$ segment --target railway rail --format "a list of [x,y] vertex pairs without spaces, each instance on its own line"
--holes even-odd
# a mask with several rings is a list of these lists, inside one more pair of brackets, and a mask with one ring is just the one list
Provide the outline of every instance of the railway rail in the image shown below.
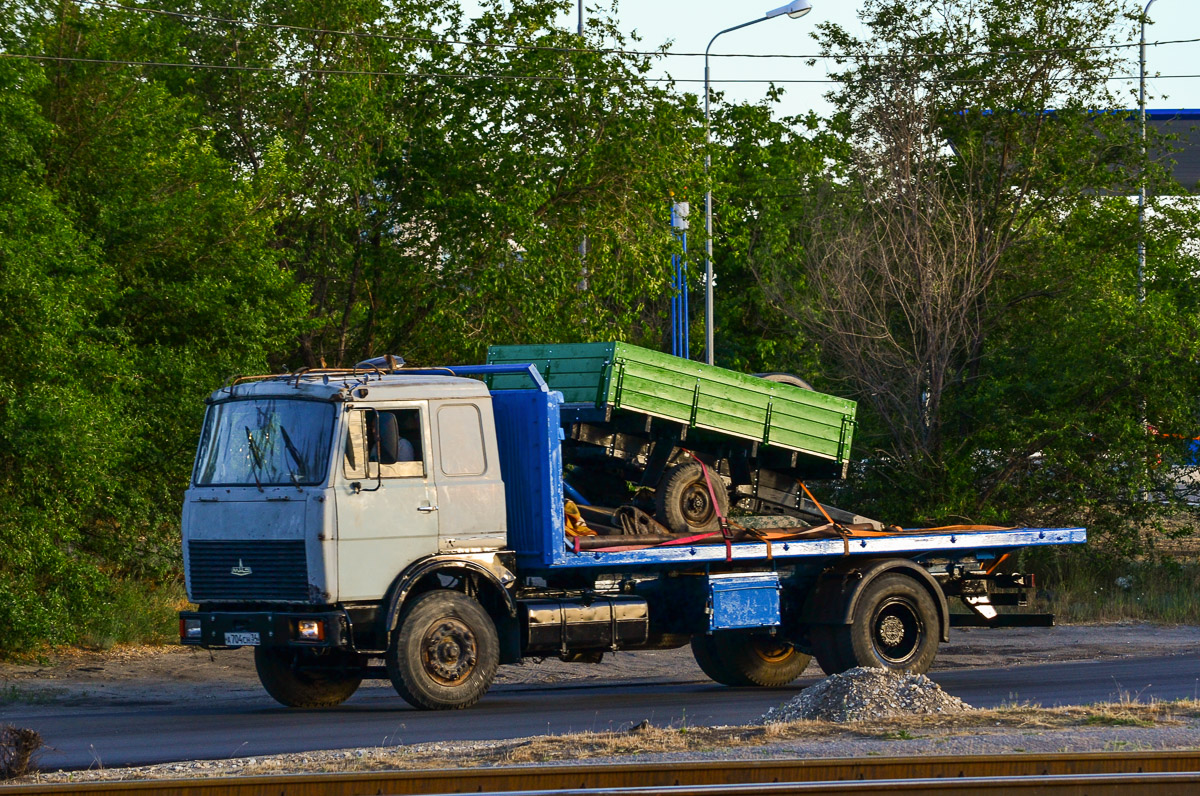
[[616,793],[628,796],[773,796],[792,793],[906,794],[979,795],[1026,792],[1058,796],[1122,794],[1194,794],[1200,791],[1200,751],[1164,752],[1025,754],[900,758],[731,761],[688,763],[619,764],[284,775],[201,779],[12,785],[3,788],[3,796],[74,793],[149,796],[345,796],[476,793],[516,796]]

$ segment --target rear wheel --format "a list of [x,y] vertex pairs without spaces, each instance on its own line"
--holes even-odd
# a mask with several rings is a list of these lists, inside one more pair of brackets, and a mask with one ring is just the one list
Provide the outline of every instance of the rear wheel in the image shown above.
[[706,533],[720,530],[720,516],[728,514],[729,499],[723,478],[710,468],[706,480],[704,468],[699,462],[693,460],[676,465],[665,472],[656,492],[656,517],[674,533]]
[[839,673],[847,670],[857,665],[852,659],[845,659],[842,654],[839,638],[846,626],[815,625],[809,628],[809,634],[814,654],[823,672],[828,675]]
[[364,672],[364,662],[360,656],[336,650],[314,650],[273,647],[256,647],[254,651],[256,671],[265,690],[277,701],[289,707],[314,708],[337,706],[349,698],[361,684]]
[[729,686],[746,686],[752,684],[741,676],[727,663],[723,659],[719,653],[716,636],[706,634],[693,636],[691,642],[691,647],[694,658],[701,669],[709,678],[718,683]]
[[721,656],[746,684],[767,687],[783,686],[795,680],[807,667],[811,660],[811,656],[801,652],[793,646],[777,637],[766,634],[737,635],[727,634],[722,638],[718,638],[717,648]]
[[823,670],[830,674],[859,666],[879,668],[899,672],[925,673],[929,669],[936,655],[939,639],[939,614],[932,596],[920,583],[905,575],[895,573],[882,575],[869,583],[855,606],[852,625],[814,626],[811,634],[815,652]]
[[767,634],[755,634],[720,632],[711,635],[695,635],[692,640],[693,655],[703,671],[714,681],[731,686],[756,686],[773,687],[785,685],[796,679],[807,667],[812,658],[786,642]]
[[498,667],[499,645],[496,629],[490,617],[475,600],[457,591],[437,590],[416,596],[404,610],[386,656],[388,674],[398,694],[412,705],[422,709],[460,709],[475,704],[490,687]]

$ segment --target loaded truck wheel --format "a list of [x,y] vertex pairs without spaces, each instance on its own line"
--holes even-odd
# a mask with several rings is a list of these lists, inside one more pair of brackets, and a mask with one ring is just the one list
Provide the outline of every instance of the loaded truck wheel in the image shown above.
[[884,574],[869,583],[855,606],[852,625],[814,626],[811,630],[812,645],[820,666],[828,674],[838,673],[857,666],[881,668],[898,672],[925,673],[930,667],[935,657],[940,636],[939,613],[932,597],[924,587],[912,578],[901,574]]
[[702,634],[691,637],[691,648],[694,658],[702,671],[712,680],[723,685],[732,686],[743,686],[751,684],[739,676],[735,670],[723,660],[718,651],[715,635]]
[[303,708],[333,707],[340,704],[352,696],[362,682],[364,671],[360,656],[334,650],[319,651],[277,647],[256,647],[254,651],[255,665],[261,683],[270,696],[285,706]]
[[783,372],[756,373],[755,376],[774,382],[788,384],[812,391],[813,387],[805,380],[795,375]]
[[718,633],[711,635],[696,635],[692,640],[693,655],[703,672],[716,682],[731,686],[754,686],[773,687],[786,685],[796,679],[808,666],[811,656],[800,652],[793,646],[768,634]]
[[[701,464],[694,460],[678,464],[666,471],[656,490],[656,513],[658,520],[675,533],[705,533],[719,530],[720,525],[717,507],[722,515],[728,515],[729,497],[724,481],[713,469],[709,468],[708,475],[712,488],[711,493]],[[717,501],[714,507],[713,497],[714,493]]]
[[461,592],[441,589],[424,593],[412,599],[402,613],[386,657],[387,672],[397,693],[414,707],[428,710],[465,708],[475,704],[490,687],[498,667],[499,641],[493,621],[477,602]]

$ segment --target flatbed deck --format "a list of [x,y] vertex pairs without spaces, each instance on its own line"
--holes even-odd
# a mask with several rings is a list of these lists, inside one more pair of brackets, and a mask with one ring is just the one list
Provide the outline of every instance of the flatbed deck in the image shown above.
[[[1062,528],[1018,528],[998,530],[922,532],[918,529],[910,529],[896,534],[866,537],[807,539],[772,542],[769,549],[766,542],[736,542],[731,545],[728,560],[726,548],[718,537],[715,543],[661,546],[638,550],[574,552],[568,548],[569,540],[556,551],[550,563],[552,567],[575,567],[650,566],[684,561],[714,563],[734,561],[818,558],[899,556],[915,559],[924,556],[979,554],[985,560],[1010,549],[1045,545],[1084,544],[1087,538],[1086,529],[1081,527]],[[613,545],[637,545],[637,536],[615,536]]]

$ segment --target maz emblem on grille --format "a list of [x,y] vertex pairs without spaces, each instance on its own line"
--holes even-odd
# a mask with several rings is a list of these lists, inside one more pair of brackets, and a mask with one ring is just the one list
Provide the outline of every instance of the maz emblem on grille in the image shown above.
[[230,573],[235,576],[243,577],[252,574],[252,570],[249,566],[244,566],[241,558],[239,558],[238,565],[231,568]]

